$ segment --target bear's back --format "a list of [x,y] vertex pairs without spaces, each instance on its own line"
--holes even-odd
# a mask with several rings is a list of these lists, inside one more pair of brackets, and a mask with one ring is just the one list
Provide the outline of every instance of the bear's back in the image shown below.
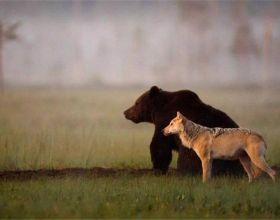
[[200,98],[195,92],[188,90],[182,90],[174,92],[163,92],[165,102],[164,106],[161,110],[161,116],[165,124],[168,124],[176,115],[177,111],[180,111],[184,116],[193,121],[204,126],[211,127],[234,128],[239,126],[226,114],[222,111],[215,108],[203,102]]

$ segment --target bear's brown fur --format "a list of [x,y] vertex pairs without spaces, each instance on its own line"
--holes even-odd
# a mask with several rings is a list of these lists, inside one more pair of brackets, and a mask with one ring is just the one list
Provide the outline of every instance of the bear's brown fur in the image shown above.
[[[162,129],[169,124],[170,120],[176,116],[176,112],[179,111],[188,118],[196,123],[209,127],[213,127],[234,128],[238,126],[227,114],[204,103],[200,99],[197,94],[189,90],[185,90],[173,92],[165,91],[154,86],[148,91],[147,91],[138,98],[133,106],[127,109],[124,113],[125,117],[135,123],[146,122],[153,123],[155,126],[155,131],[150,146],[150,152],[154,170],[159,170],[164,173],[168,170],[169,165],[172,159],[172,150],[179,151],[177,166],[179,170],[189,173],[201,173],[201,163],[194,151],[183,147],[177,137],[173,135],[167,137],[162,134]],[[232,161],[214,160],[213,165],[213,174],[234,174],[239,174],[244,172],[238,160]]]

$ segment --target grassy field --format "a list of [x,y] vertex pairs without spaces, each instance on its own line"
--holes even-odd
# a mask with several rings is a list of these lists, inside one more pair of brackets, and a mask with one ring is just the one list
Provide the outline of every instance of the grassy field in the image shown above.
[[[109,176],[92,176],[40,177],[27,180],[5,179],[0,179],[0,218],[42,218],[46,217],[55,218],[114,218],[157,218],[170,217],[177,218],[214,217],[233,218],[241,217],[246,218],[280,218],[280,181],[273,185],[269,179],[262,178],[252,184],[247,184],[247,178],[221,177],[213,179],[210,183],[202,184],[200,176],[184,176],[173,174],[165,176],[120,174]],[[150,168],[149,144],[153,131],[153,126],[149,124],[142,124],[136,125],[124,119],[122,111],[129,106],[144,89],[37,89],[10,89],[0,95],[0,170],[59,169],[70,167],[90,168],[95,166],[125,168]],[[279,89],[229,89],[194,89],[203,100],[227,112],[240,126],[251,128],[263,134],[268,144],[267,159],[271,165],[280,164],[280,142],[278,138],[280,131],[280,108]],[[174,152],[172,166],[175,167],[177,156]]]

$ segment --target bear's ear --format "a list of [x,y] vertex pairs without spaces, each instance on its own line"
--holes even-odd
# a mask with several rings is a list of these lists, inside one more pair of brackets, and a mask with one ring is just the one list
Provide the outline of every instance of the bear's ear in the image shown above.
[[150,97],[154,97],[162,90],[156,86],[152,86],[149,92]]

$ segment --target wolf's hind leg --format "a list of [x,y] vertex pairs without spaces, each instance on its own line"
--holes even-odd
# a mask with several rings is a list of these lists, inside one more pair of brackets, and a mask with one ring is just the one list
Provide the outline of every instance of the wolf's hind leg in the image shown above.
[[250,158],[254,165],[259,168],[265,172],[271,177],[274,182],[276,178],[276,172],[272,169],[269,166],[266,162],[264,157],[266,149],[265,143],[262,141],[258,141],[257,143],[255,142],[254,144],[254,142],[248,145],[246,150],[247,154]]
[[243,157],[241,157],[239,158],[240,162],[242,165],[247,174],[249,179],[249,183],[253,181],[252,180],[254,176],[253,172],[252,172],[253,170],[251,162],[249,158],[250,157],[245,156]]
[[263,171],[259,168],[256,166],[255,165],[252,161],[250,161],[251,167],[252,172],[253,176],[254,179],[259,177],[262,173]]
[[263,156],[258,157],[252,158],[251,158],[253,163],[258,167],[265,172],[271,177],[274,182],[275,182],[276,178],[276,173],[273,169],[269,167],[265,160]]

